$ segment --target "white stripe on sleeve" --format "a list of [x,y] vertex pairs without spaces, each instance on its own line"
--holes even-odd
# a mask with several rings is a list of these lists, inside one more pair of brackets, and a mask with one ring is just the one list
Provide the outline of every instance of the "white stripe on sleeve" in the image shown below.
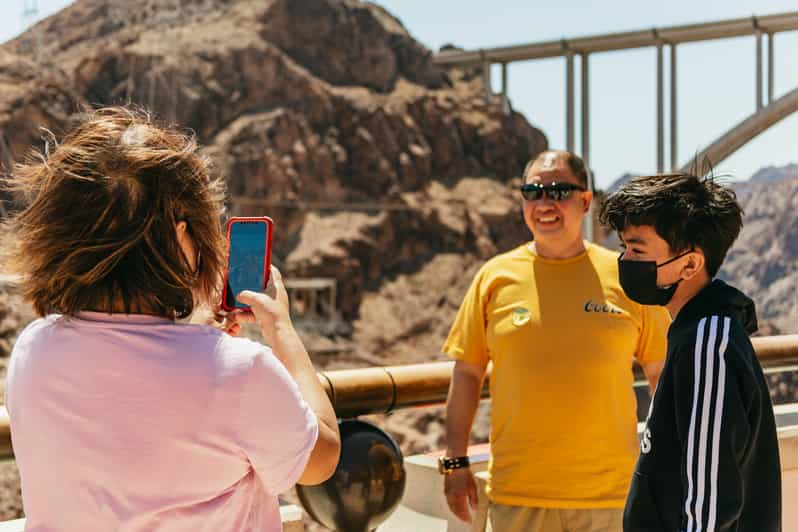
[[691,418],[688,434],[688,446],[686,458],[686,473],[688,484],[688,489],[685,501],[685,512],[688,520],[686,532],[695,532],[695,523],[691,509],[693,498],[694,478],[693,480],[694,450],[694,437],[700,377],[702,368],[701,361],[701,356],[703,345],[704,330],[706,322],[706,317],[699,322],[696,337],[694,360],[695,365],[693,399]]
[[710,489],[709,512],[707,527],[708,532],[714,531],[716,522],[717,512],[718,465],[719,461],[720,433],[722,429],[722,424],[725,390],[725,375],[726,369],[725,354],[728,343],[730,324],[730,317],[725,317],[723,321],[722,337],[718,355],[718,379],[717,400],[714,423],[710,477]]
[[710,412],[710,407],[713,399],[715,346],[717,335],[718,316],[711,317],[709,337],[705,349],[707,353],[702,404],[699,444],[699,448],[696,456],[698,465],[695,516],[697,528],[697,532],[704,530],[703,511],[706,500],[706,470],[708,451],[708,435]]

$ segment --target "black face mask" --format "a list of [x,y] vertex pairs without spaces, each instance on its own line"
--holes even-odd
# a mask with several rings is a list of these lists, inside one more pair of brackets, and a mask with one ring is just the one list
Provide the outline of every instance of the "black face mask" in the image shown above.
[[658,305],[663,306],[670,302],[681,280],[666,287],[657,287],[657,274],[658,268],[669,264],[693,251],[692,249],[659,264],[654,261],[644,261],[622,260],[620,255],[618,259],[618,263],[620,283],[624,291],[631,300],[644,305]]

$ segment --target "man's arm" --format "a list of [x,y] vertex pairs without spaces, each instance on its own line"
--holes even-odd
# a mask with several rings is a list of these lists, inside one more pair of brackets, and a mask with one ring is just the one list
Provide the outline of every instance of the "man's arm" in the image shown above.
[[671,321],[668,312],[662,307],[643,306],[641,313],[643,323],[636,355],[636,361],[640,365],[649,384],[651,395],[653,397],[661,373],[663,368],[667,350],[667,334]]
[[743,499],[743,489],[740,467],[751,431],[741,389],[731,367],[727,364],[728,352],[734,349],[729,340],[733,325],[730,318],[712,316],[701,320],[694,338],[687,341],[679,351],[674,368],[675,372],[674,381],[675,413],[681,448],[681,472],[684,497],[680,508],[687,530],[709,530],[724,532],[737,530]]
[[650,393],[653,398],[664,364],[664,360],[660,361],[639,363],[649,384]]
[[[446,404],[446,425],[447,445],[446,456],[457,457],[466,455],[473,421],[479,404],[482,386],[486,372],[487,365],[474,364],[458,360],[455,364]],[[472,519],[469,508],[476,509],[478,499],[476,482],[470,468],[460,468],[445,477],[445,492],[448,504],[452,512],[462,520],[470,523]]]

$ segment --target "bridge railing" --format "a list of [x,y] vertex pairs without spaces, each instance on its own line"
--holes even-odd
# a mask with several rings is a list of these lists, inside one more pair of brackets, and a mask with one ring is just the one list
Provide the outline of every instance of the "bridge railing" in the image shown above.
[[[330,371],[319,374],[336,411],[339,417],[344,418],[370,414],[387,413],[404,408],[439,405],[445,404],[454,362],[437,362],[420,364]],[[781,335],[751,338],[758,357],[764,365],[781,365],[798,360],[798,335]],[[487,379],[482,391],[482,398],[489,398]]]
[[[405,408],[441,405],[446,401],[454,362],[435,362],[420,364],[352,369],[320,372],[319,377],[332,402],[339,418],[350,418],[362,415],[386,413]],[[783,365],[798,360],[798,334],[751,338],[758,357],[764,365]],[[8,411],[0,406],[0,458],[13,456]],[[489,398],[488,375],[482,394],[483,398]]]
[[505,63],[566,56],[570,53],[588,54],[646,47],[655,47],[664,43],[672,45],[701,41],[749,36],[764,33],[770,35],[775,33],[798,30],[798,12],[787,12],[775,14],[731,19],[693,24],[651,28],[642,30],[621,32],[508,46],[483,48],[475,50],[442,50],[435,55],[434,63],[444,66],[469,66],[482,64],[486,61],[497,63]]

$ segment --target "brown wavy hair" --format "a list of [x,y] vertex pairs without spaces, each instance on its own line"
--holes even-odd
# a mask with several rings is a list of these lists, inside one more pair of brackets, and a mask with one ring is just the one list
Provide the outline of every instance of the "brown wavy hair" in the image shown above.
[[[79,125],[58,144],[51,138],[44,151],[18,167],[5,184],[28,206],[5,221],[6,243],[2,259],[5,272],[19,275],[24,296],[41,316],[53,313],[72,315],[83,310],[154,314],[171,318],[187,317],[198,303],[214,303],[219,297],[219,282],[224,266],[224,239],[221,228],[225,192],[222,180],[211,176],[208,160],[200,155],[194,136],[173,128],[156,125],[146,112],[114,106],[87,113]],[[200,258],[194,272],[178,243],[175,225],[184,220]]]

